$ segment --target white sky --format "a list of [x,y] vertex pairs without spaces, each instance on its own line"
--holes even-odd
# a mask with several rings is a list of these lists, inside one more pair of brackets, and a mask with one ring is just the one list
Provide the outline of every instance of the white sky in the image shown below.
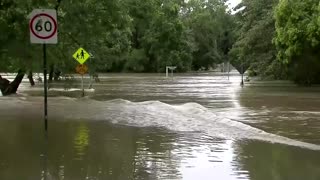
[[239,4],[241,1],[242,0],[229,0],[228,3],[229,5],[230,3],[230,8],[232,8]]

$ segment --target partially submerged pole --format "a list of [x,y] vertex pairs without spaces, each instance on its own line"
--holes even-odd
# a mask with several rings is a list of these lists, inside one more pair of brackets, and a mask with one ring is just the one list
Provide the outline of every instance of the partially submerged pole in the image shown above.
[[169,69],[167,65],[166,67],[166,77],[168,77],[168,69]]
[[82,83],[81,81],[82,85],[82,97],[86,96],[85,95],[84,90],[84,85],[83,74],[81,75],[81,79]]
[[171,71],[171,75],[173,78],[173,71],[178,67],[174,66],[166,66],[166,77],[170,76],[169,75],[169,68]]
[[48,130],[48,115],[47,102],[48,104],[47,97],[47,92],[48,88],[47,79],[47,69],[46,52],[46,44],[43,44],[43,64],[44,80],[44,113],[45,129],[46,134]]
[[228,81],[230,78],[230,62],[228,60]]
[[242,88],[244,85],[244,70],[243,65],[242,63],[241,70],[241,80],[242,78],[241,83]]

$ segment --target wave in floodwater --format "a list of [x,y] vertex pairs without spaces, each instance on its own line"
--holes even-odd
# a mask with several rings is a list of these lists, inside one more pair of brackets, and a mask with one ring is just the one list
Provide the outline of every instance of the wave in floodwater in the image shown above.
[[[269,133],[237,121],[234,121],[220,116],[216,116],[213,112],[201,105],[196,103],[190,103],[179,105],[171,105],[158,101],[136,102],[132,102],[125,100],[119,99],[108,101],[97,101],[87,98],[80,99],[66,98],[49,98],[49,118],[68,120],[100,120],[112,122],[112,123],[143,127],[163,127],[175,131],[197,131],[202,132],[214,137],[229,139],[248,139],[266,141],[273,143],[277,143],[306,148],[314,150],[320,150],[320,146],[313,144],[295,140]],[[3,117],[17,116],[26,117],[29,115],[42,117],[42,99],[33,97],[2,97],[0,100],[0,114],[4,115]],[[12,111],[17,112],[12,115]]]

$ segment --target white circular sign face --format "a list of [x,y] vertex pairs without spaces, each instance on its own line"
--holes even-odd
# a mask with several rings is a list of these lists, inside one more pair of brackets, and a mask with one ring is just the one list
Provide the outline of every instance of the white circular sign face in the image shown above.
[[57,32],[57,23],[54,17],[47,13],[41,13],[37,14],[33,17],[32,18],[30,22],[30,30],[32,34],[33,35],[37,38],[44,40],[47,40],[55,36]]

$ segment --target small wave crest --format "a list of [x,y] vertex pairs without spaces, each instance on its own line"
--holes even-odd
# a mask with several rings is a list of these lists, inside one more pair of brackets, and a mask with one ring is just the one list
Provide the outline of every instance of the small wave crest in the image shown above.
[[[113,110],[113,111],[118,112],[122,109],[126,116],[116,116],[118,120],[113,120],[114,123],[124,123],[139,126],[159,126],[176,131],[192,131],[203,132],[211,136],[229,139],[251,139],[283,144],[294,146],[302,147],[315,150],[320,150],[320,146],[295,140],[269,133],[259,129],[243,123],[218,116],[202,105],[195,103],[190,103],[179,105],[171,105],[158,101],[153,101],[139,102],[137,103],[124,100],[118,101],[118,103]],[[116,106],[120,106],[119,110]]]
[[[98,101],[86,98],[75,100],[77,99],[60,98],[57,97],[49,99],[49,116],[53,116],[58,119],[66,120],[68,119],[75,120],[79,119],[84,120],[101,120],[119,124],[143,127],[163,127],[175,131],[188,131],[202,132],[210,136],[228,139],[249,139],[267,141],[273,143],[277,143],[307,148],[314,150],[320,150],[320,146],[291,139],[266,132],[243,123],[218,116],[213,112],[205,107],[196,103],[190,103],[178,105],[172,105],[157,101],[133,102],[126,100],[118,99],[107,101]],[[5,108],[15,108],[16,111],[24,112],[37,110],[41,114],[40,110],[42,105],[42,98],[32,99],[30,105],[30,96],[25,100],[19,99],[19,103],[15,103],[11,100],[13,106],[4,106],[0,108],[0,112],[3,113],[13,111]],[[0,103],[4,103],[2,100]]]

